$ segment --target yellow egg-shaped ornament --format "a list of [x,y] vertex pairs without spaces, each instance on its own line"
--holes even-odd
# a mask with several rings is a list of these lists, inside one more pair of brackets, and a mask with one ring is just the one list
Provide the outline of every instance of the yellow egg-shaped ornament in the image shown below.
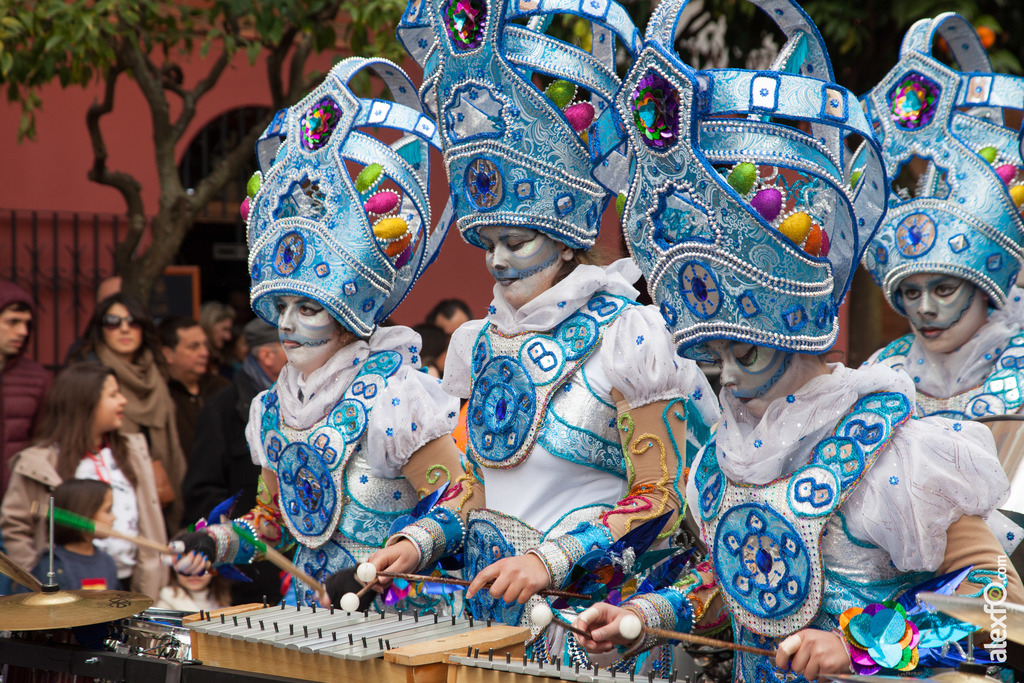
[[1019,208],[1024,204],[1024,185],[1017,185],[1010,188],[1009,191],[1010,196],[1015,205]]
[[405,220],[399,217],[389,217],[381,220],[376,223],[373,228],[374,234],[378,239],[387,240],[393,240],[405,234],[408,230],[408,226]]
[[779,231],[796,244],[801,245],[807,237],[811,230],[813,223],[810,216],[806,213],[801,211],[793,214],[784,219],[779,226]]

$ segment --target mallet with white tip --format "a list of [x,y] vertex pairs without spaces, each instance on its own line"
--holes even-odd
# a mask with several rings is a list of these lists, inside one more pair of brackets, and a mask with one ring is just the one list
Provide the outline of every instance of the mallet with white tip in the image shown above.
[[[665,639],[735,650],[768,657],[774,659],[775,653],[771,651],[705,637],[701,636],[671,631],[644,626],[640,618],[635,615],[631,614],[622,618],[619,624],[620,635],[632,642],[645,633]],[[799,646],[799,641],[793,649]]]
[[549,605],[545,603],[535,604],[531,611],[531,620],[534,625],[543,628],[552,623],[573,633],[589,638],[590,634],[586,631],[575,627],[568,623],[556,617],[554,612]]
[[350,592],[343,595],[340,601],[339,605],[342,610],[351,613],[358,611],[360,603],[360,598],[368,592],[376,582],[377,578],[377,568],[371,563],[361,563],[357,568],[355,574],[357,579],[365,585],[358,592],[354,593]]

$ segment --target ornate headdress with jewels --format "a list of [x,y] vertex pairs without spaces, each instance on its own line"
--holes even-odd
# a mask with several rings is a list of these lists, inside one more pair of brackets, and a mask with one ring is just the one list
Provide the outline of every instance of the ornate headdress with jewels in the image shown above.
[[[615,71],[616,45],[619,41],[632,56],[637,52],[641,38],[624,9],[612,0],[411,0],[397,31],[408,52],[424,67],[424,82],[419,93],[428,111],[437,115],[459,231],[469,243],[482,247],[477,230],[490,225],[523,226],[536,229],[578,250],[593,246],[609,195],[592,176],[593,164],[588,145],[592,120],[608,108],[620,83]],[[576,16],[591,23],[582,43],[591,45],[589,51],[545,34],[555,13]],[[538,85],[541,79],[553,79],[545,88]]]
[[[260,317],[274,325],[278,317],[274,299],[281,294],[305,295],[321,303],[343,326],[364,339],[399,304],[436,255],[452,221],[450,202],[432,230],[428,197],[430,148],[439,148],[436,123],[422,112],[414,85],[401,69],[387,60],[351,58],[336,64],[323,83],[295,106],[280,111],[255,146],[260,169],[249,182],[249,197],[241,209],[247,221],[252,307]],[[370,69],[385,82],[394,100],[358,98],[348,87],[353,76],[365,69]],[[397,141],[389,145],[362,128],[394,130]]]
[[[990,61],[973,27],[960,15],[949,13],[915,23],[904,37],[899,62],[863,100],[882,144],[884,159],[893,187],[885,220],[866,251],[864,263],[892,306],[905,315],[898,286],[909,275],[926,272],[944,273],[966,279],[985,291],[994,306],[1001,308],[1024,258],[1024,224],[1018,209],[1024,201],[1024,174],[1018,132],[1004,126],[1004,108],[1024,109],[1024,79],[991,72]],[[963,70],[959,72],[940,62],[931,53],[937,35]]]
[[[848,289],[858,260],[884,211],[886,188],[879,150],[855,96],[834,82],[828,56],[815,26],[794,1],[776,0],[754,2],[771,16],[788,39],[769,70],[758,71],[735,69],[693,70],[673,50],[676,27],[687,0],[664,0],[650,19],[643,49],[625,79],[615,104],[627,146],[629,188],[620,201],[627,243],[682,354],[697,359],[711,359],[706,340],[729,339],[799,352],[820,353],[832,347],[837,335],[836,311]],[[599,153],[611,166],[622,164],[621,149],[610,146]],[[844,144],[852,134],[862,138],[861,153],[854,153]]]

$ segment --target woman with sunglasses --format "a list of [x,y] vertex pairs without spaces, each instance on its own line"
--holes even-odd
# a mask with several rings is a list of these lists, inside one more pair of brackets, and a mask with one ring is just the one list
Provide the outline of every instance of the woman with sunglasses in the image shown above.
[[125,408],[123,430],[127,433],[143,433],[157,469],[158,479],[169,480],[169,489],[161,498],[168,531],[172,533],[177,530],[182,514],[180,490],[186,467],[186,460],[179,443],[174,408],[163,371],[159,342],[155,327],[145,310],[137,300],[120,292],[100,301],[86,328],[81,347],[72,359],[97,361],[112,370],[127,401]]

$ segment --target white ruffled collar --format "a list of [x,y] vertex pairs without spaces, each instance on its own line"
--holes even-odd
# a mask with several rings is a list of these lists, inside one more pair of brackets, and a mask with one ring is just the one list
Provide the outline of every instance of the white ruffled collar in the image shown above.
[[377,327],[368,340],[357,340],[345,346],[336,353],[320,368],[305,377],[289,363],[283,368],[275,385],[279,400],[282,420],[290,427],[298,429],[307,429],[323,418],[338,401],[361,368],[362,364],[370,354],[388,350],[398,351],[402,356],[403,363],[413,364],[413,357],[418,361],[421,344],[420,336],[407,326]]
[[1024,289],[1014,287],[1008,292],[1006,304],[1003,309],[993,311],[977,333],[960,348],[948,354],[929,353],[916,338],[908,353],[904,370],[914,378],[919,391],[937,398],[947,398],[978,386],[991,374],[997,357],[1006,347],[1007,340],[1021,331],[1024,321]]
[[730,392],[723,390],[720,395],[723,421],[717,432],[717,457],[722,470],[731,480],[747,484],[762,485],[791,472],[808,462],[814,447],[828,435],[861,397],[877,391],[894,391],[904,394],[913,406],[916,393],[912,382],[906,374],[884,365],[875,365],[854,370],[838,364],[829,364],[830,374],[819,375],[788,395],[772,401],[760,421]]
[[632,285],[642,275],[631,258],[620,259],[605,267],[593,265],[579,265],[565,278],[518,309],[514,308],[506,302],[502,288],[496,283],[494,287],[494,298],[489,309],[488,321],[504,334],[514,334],[522,332],[550,330],[584,305],[594,293],[601,291],[635,300],[639,293]]

